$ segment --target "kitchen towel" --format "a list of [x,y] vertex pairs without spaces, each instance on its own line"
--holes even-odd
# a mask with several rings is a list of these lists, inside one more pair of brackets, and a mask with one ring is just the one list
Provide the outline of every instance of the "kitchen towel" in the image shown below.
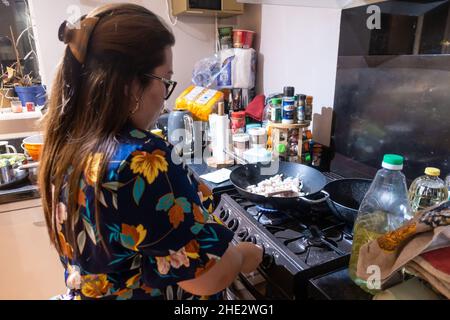
[[229,49],[220,51],[221,72],[217,80],[218,87],[221,89],[229,88],[251,89],[255,87],[256,77],[256,51],[253,49],[244,49],[237,48],[233,49]]
[[220,164],[224,163],[228,161],[228,157],[224,151],[229,149],[229,135],[230,131],[229,129],[230,123],[227,115],[223,116],[217,115],[215,119],[215,141],[214,146],[213,155],[216,161],[216,163]]
[[429,283],[434,289],[443,295],[448,299],[450,299],[450,247],[444,248],[428,252],[416,258],[405,266],[406,270],[417,277],[422,279]]
[[265,105],[265,96],[263,95],[258,95],[247,105],[246,110],[246,115],[251,118],[257,121],[263,121],[263,116]]
[[406,223],[400,228],[384,235],[361,247],[357,267],[357,276],[364,280],[368,280],[373,274],[366,271],[373,270],[373,266],[379,266],[381,274],[381,284],[384,288],[394,276],[398,275],[399,270],[411,263],[412,268],[421,273],[425,263],[419,257],[426,253],[436,250],[450,247],[450,201],[438,206],[419,212],[413,219]]
[[229,180],[231,172],[233,172],[231,170],[224,168],[223,169],[217,170],[213,172],[200,176],[200,178],[213,183],[218,184],[222,183]]

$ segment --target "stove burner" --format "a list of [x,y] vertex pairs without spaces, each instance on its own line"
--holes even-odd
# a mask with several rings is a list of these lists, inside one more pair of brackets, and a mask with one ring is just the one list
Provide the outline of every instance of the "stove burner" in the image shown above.
[[243,198],[237,193],[227,194],[228,200],[237,206],[253,220],[255,224],[250,222],[253,226],[253,232],[257,234],[260,233],[269,232],[278,242],[281,247],[280,251],[289,252],[295,256],[303,264],[303,268],[313,269],[317,267],[319,269],[325,266],[330,267],[336,267],[345,266],[348,257],[351,251],[351,231],[343,222],[333,215],[329,208],[326,204],[322,204],[305,207],[301,206],[285,210],[279,211],[265,208],[248,200]]
[[327,232],[332,230],[335,227],[322,230],[320,230],[317,226],[313,225],[309,227],[299,223],[300,231],[286,230],[274,233],[274,235],[279,239],[294,253],[298,255],[306,253],[305,263],[308,263],[311,248],[323,248],[337,253],[337,254],[342,256],[347,254],[340,249],[337,241],[341,241],[343,239],[343,235],[341,232],[339,237],[336,241],[330,238],[336,234],[332,234],[328,235]]
[[256,206],[257,209],[263,212],[268,213],[274,213],[279,211],[280,210],[265,208],[261,206]]
[[290,219],[285,213],[275,210],[262,208],[258,206],[250,206],[246,211],[260,223],[268,228],[280,226]]

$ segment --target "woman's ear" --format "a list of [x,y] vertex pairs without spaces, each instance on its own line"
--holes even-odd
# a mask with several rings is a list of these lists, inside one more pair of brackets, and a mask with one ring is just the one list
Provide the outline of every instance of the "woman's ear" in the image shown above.
[[125,88],[125,94],[127,97],[137,99],[141,97],[144,90],[139,80],[135,78],[132,82],[131,85],[126,85]]

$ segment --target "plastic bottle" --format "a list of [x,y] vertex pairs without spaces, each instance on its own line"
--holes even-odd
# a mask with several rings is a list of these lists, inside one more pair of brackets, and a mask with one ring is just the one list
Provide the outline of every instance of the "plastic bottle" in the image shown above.
[[398,155],[385,155],[382,165],[382,169],[378,171],[368,191],[361,204],[355,224],[353,234],[353,245],[349,268],[349,272],[351,279],[364,290],[373,294],[378,292],[380,288],[369,288],[368,283],[362,279],[358,278],[356,274],[360,248],[364,245],[381,236],[400,227],[403,223],[412,218],[412,213],[408,199],[408,193],[405,176],[402,172],[404,158]]
[[448,176],[447,174],[446,180],[446,184],[448,191],[449,196],[448,199],[450,202],[450,173]]
[[264,109],[263,113],[262,126],[263,128],[267,128],[268,125],[271,120],[272,108],[272,104],[270,100],[269,103],[267,103]]
[[421,211],[425,209],[442,203],[448,200],[448,190],[446,185],[444,181],[439,178],[440,174],[440,169],[428,167],[425,171],[425,176],[418,177],[412,184],[409,190],[409,198],[413,212]]

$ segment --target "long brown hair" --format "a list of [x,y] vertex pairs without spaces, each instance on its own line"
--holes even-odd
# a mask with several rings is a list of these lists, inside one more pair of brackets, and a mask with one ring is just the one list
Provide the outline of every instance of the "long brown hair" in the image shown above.
[[[112,4],[97,8],[84,18],[97,17],[98,21],[85,45],[88,49],[82,64],[68,45],[63,58],[58,68],[52,87],[48,111],[43,121],[45,138],[40,165],[39,183],[47,227],[51,241],[62,256],[64,250],[59,240],[56,213],[62,190],[65,186],[67,200],[67,219],[65,223],[66,239],[76,254],[78,246],[75,237],[75,229],[81,178],[93,154],[101,154],[101,162],[95,187],[96,198],[95,205],[95,222],[100,241],[105,246],[100,234],[99,213],[99,190],[109,162],[117,148],[116,136],[126,123],[130,112],[129,105],[130,99],[126,93],[126,88],[137,78],[144,87],[149,84],[144,75],[165,62],[165,48],[174,44],[175,40],[173,34],[156,15],[141,6],[129,4]],[[64,28],[63,33],[69,33],[71,29]]]

